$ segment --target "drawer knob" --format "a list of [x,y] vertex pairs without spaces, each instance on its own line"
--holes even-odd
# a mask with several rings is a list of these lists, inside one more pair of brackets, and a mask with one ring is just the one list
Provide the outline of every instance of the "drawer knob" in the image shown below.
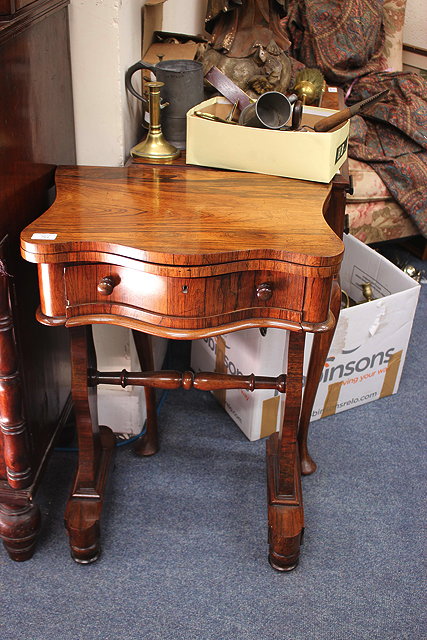
[[110,295],[112,292],[114,288],[114,281],[112,277],[111,276],[107,276],[103,278],[102,278],[100,282],[98,283],[97,288],[98,292],[102,295]]
[[263,283],[259,285],[258,284],[256,291],[257,298],[261,301],[265,301],[269,300],[272,296],[273,292],[273,288],[271,284],[269,283]]

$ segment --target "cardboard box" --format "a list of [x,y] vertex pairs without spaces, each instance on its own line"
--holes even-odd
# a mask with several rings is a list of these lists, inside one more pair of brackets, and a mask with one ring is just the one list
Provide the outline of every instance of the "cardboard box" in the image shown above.
[[[155,64],[159,62],[159,55],[163,60],[182,59],[186,59],[193,60],[201,44],[207,40],[201,36],[183,34],[166,32],[162,31],[163,15],[163,6],[166,0],[147,0],[143,8],[142,21],[142,46],[141,59],[150,64]],[[150,80],[150,71],[144,72],[144,78]]]
[[[341,286],[354,301],[359,302],[363,300],[361,285],[366,281],[372,284],[374,300],[342,310],[321,379],[312,413],[313,421],[375,400],[396,393],[398,389],[420,290],[420,285],[385,258],[352,236],[344,236],[345,252],[341,270]],[[305,370],[307,369],[312,337],[308,334],[305,356]]]
[[[233,125],[207,120],[194,115],[194,111],[202,111],[224,117],[230,112],[231,104],[224,97],[216,96],[190,109],[187,114],[187,163],[192,164],[295,178],[328,183],[332,179],[346,159],[349,128],[348,121],[335,130],[325,133],[269,130]],[[319,119],[334,114],[335,110],[304,106],[302,123],[311,126]]]
[[163,5],[166,0],[146,0],[146,1],[142,9],[142,45],[141,58],[143,59],[147,52],[153,41],[153,36],[154,32],[161,29],[163,21]]
[[[341,270],[341,285],[350,297],[357,302],[363,301],[361,284],[369,281],[372,285],[375,300],[342,310],[320,382],[312,413],[312,421],[397,393],[402,372],[420,289],[420,285],[385,258],[352,236],[344,236],[345,252]],[[224,372],[275,376],[287,370],[288,332],[278,329],[268,329],[265,337],[255,328],[219,337],[194,341],[192,347],[192,367],[197,371],[204,370]],[[279,396],[270,391],[249,392],[231,390],[218,397],[225,409],[249,439],[254,440],[267,436],[279,427],[283,412]],[[307,373],[313,335],[307,333],[303,375]]]
[[[131,436],[138,434],[141,430],[146,419],[146,407],[144,387],[131,385],[124,388],[111,385],[99,385],[97,394],[99,423],[108,425],[114,432]],[[94,325],[94,337],[98,358],[98,370],[111,370],[119,371],[123,369],[130,371],[140,371],[141,369],[131,330],[112,325]],[[155,369],[161,369],[165,357],[168,341],[167,339],[153,336],[152,340]]]
[[[283,373],[284,362],[287,358],[287,332],[280,329],[268,329],[266,335],[262,335],[259,329],[254,328],[219,336],[193,341],[191,355],[191,366],[196,371],[215,371],[219,373],[240,374],[250,374],[274,376]],[[235,390],[222,390],[215,393],[218,400],[249,440],[256,440],[267,436],[276,431],[280,424],[282,412],[281,395],[273,390],[257,390],[253,392],[239,389]]]
[[[189,36],[178,34],[168,34],[156,31],[153,38],[157,38],[150,46],[142,59],[148,63],[153,65],[157,64],[160,60],[194,60],[200,45],[201,40],[195,41]],[[144,77],[150,75],[148,70]],[[168,40],[173,40],[172,42]]]

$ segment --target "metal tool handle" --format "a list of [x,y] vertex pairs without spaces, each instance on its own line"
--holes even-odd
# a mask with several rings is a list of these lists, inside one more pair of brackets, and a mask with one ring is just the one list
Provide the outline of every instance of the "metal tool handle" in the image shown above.
[[387,95],[389,89],[386,89],[342,110],[330,116],[317,121],[314,125],[314,130],[317,132],[327,132],[346,121],[354,115],[366,107],[375,103]]
[[352,115],[349,108],[347,108],[333,114],[318,121],[314,125],[314,130],[317,132],[327,132],[331,130],[337,126],[347,121]]

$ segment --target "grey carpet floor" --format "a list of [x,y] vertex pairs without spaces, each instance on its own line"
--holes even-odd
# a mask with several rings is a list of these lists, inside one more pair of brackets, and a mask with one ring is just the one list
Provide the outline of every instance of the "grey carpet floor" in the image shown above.
[[265,465],[265,442],[250,443],[208,393],[170,391],[160,413],[162,451],[150,459],[137,459],[128,446],[118,448],[108,494],[102,530],[103,554],[96,564],[78,567],[70,558],[62,519],[75,461],[74,454],[55,452],[37,499],[42,508],[43,526],[36,554],[28,563],[12,563],[3,551],[0,556],[0,640],[332,640],[426,640],[425,607],[425,435],[426,289],[422,290],[399,394],[314,422],[309,443],[319,471],[303,480],[306,521],[306,531],[299,568],[287,575],[272,571],[267,561]]

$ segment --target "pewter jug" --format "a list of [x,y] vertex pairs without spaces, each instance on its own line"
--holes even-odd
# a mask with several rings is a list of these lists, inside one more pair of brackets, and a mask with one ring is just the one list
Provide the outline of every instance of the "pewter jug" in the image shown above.
[[165,83],[161,90],[161,126],[166,139],[179,149],[184,149],[186,140],[186,114],[189,109],[204,100],[202,63],[191,60],[166,60],[153,65],[140,61],[131,66],[126,73],[125,80],[126,88],[130,93],[143,102],[144,108],[148,111],[148,100],[135,90],[131,81],[133,74],[137,71],[143,69],[150,69],[158,81]]

